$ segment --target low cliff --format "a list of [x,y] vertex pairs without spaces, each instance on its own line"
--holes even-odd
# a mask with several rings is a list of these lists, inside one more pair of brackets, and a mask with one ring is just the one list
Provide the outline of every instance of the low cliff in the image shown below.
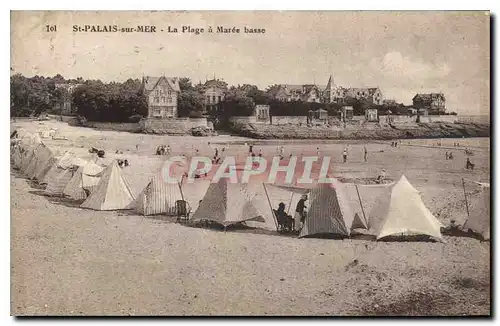
[[451,138],[474,137],[490,137],[490,124],[458,123],[448,123],[436,122],[434,123],[423,123],[397,126],[386,126],[382,127],[376,124],[344,128],[310,127],[294,125],[272,125],[243,123],[231,124],[231,131],[242,136],[259,139],[375,139],[380,140],[395,139],[428,138]]

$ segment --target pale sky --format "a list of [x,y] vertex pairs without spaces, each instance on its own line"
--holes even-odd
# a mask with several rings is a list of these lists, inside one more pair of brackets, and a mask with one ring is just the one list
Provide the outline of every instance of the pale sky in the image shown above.
[[[67,78],[100,79],[104,81],[121,81],[131,78],[140,78],[144,75],[189,77],[196,83],[213,77],[222,78],[230,84],[254,84],[263,89],[272,84],[298,84],[313,83],[326,85],[329,75],[333,75],[335,83],[347,87],[380,87],[384,96],[410,105],[413,96],[419,92],[443,92],[447,100],[447,108],[462,114],[489,114],[490,38],[490,17],[484,12],[301,12],[288,11],[278,12],[132,12],[93,12],[11,12],[11,66],[15,72],[30,76],[36,75],[53,76],[59,73]],[[141,25],[156,25],[157,33],[73,33],[73,25],[115,25],[120,28]],[[185,33],[171,34],[166,32],[169,26],[180,28],[189,25],[195,28],[205,28],[205,33],[198,35]],[[240,34],[216,34],[216,26],[240,28]],[[242,31],[245,26],[253,28],[266,28],[266,34],[246,34]],[[57,25],[57,32],[46,32],[46,25]],[[209,25],[214,29],[214,33],[207,33]]]

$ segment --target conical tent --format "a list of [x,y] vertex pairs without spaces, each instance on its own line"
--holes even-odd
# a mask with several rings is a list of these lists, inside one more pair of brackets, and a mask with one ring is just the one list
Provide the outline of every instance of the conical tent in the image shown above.
[[24,172],[27,177],[31,179],[34,179],[41,174],[47,172],[50,167],[50,160],[52,159],[53,155],[51,150],[43,144],[38,146],[35,152],[34,158],[32,159],[25,172]]
[[52,178],[50,180],[47,184],[47,186],[45,190],[46,193],[52,195],[62,195],[65,188],[72,178],[75,171],[71,168],[67,168],[69,169],[62,169],[59,173],[59,174]]
[[63,194],[68,197],[75,200],[83,200],[87,198],[87,195],[84,189],[82,176],[83,166],[80,166],[76,172],[73,175],[71,179],[65,187],[63,191]]
[[353,212],[345,195],[343,184],[334,179],[331,183],[318,183],[310,192],[309,197],[310,206],[305,219],[304,225],[300,232],[299,237],[328,234],[342,236],[349,236],[354,228],[362,227],[366,229],[366,224],[360,220],[359,216]]
[[467,199],[470,201],[469,206],[469,215],[463,227],[473,231],[477,233],[481,234],[484,240],[490,240],[490,221],[491,217],[490,212],[490,184],[483,184],[478,194]]
[[92,193],[99,183],[104,172],[104,167],[90,160],[82,169],[82,180],[83,188],[86,189]]
[[119,210],[126,209],[134,199],[134,197],[130,189],[129,185],[116,161],[113,161],[111,165],[104,170],[102,177],[94,191],[90,195],[81,205],[82,208],[88,208],[96,210]]
[[182,200],[181,192],[178,183],[171,183],[165,182],[161,173],[157,173],[143,190],[131,204],[128,207],[135,210],[142,215],[155,215],[159,214],[170,215],[176,215],[176,200]]
[[53,164],[57,161],[56,157],[51,150],[49,150],[42,154],[46,156],[40,158],[36,168],[33,175],[33,179],[37,180],[41,180],[49,170]]
[[229,183],[225,177],[216,183],[211,184],[192,218],[193,221],[205,219],[216,222],[225,226],[251,220],[265,222],[264,218],[254,205],[251,197],[248,193],[246,184],[237,184]]
[[373,222],[373,228],[377,233],[377,240],[389,236],[395,236],[410,235],[408,236],[421,235],[430,236],[439,239],[443,239],[440,230],[441,224],[428,209],[423,202],[418,191],[410,184],[404,174],[399,181],[393,186],[386,190],[386,197],[379,197],[379,203],[370,214],[370,221]]

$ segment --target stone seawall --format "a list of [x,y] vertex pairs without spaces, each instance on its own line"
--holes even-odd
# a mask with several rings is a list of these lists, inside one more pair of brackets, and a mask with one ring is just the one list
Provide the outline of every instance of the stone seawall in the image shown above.
[[181,135],[191,134],[191,129],[197,127],[207,127],[208,123],[206,118],[188,118],[184,119],[144,119],[139,123],[141,127],[142,132],[149,133],[158,134]]

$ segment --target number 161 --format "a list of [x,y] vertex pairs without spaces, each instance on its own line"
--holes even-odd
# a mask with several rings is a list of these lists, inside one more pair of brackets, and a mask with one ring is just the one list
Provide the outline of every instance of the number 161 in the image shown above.
[[57,30],[57,29],[56,25],[46,25],[46,32],[56,32]]

